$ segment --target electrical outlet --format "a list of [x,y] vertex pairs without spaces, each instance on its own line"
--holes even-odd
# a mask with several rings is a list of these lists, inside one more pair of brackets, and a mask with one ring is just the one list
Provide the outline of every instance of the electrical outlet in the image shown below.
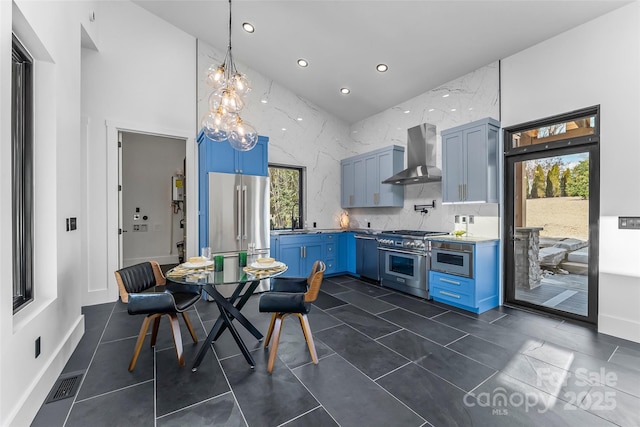
[[41,351],[41,337],[37,337],[35,341],[35,356],[36,358],[40,355]]
[[140,225],[135,224],[137,225],[133,225],[133,231],[136,232],[140,231]]
[[77,219],[76,217],[72,217],[70,218],[69,219],[69,230],[72,231],[77,229]]
[[618,226],[619,229],[640,229],[640,217],[619,217]]

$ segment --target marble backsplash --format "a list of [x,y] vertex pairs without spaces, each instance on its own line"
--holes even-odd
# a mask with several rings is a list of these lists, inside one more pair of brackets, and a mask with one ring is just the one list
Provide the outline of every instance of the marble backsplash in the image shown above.
[[[407,129],[425,122],[436,125],[438,137],[435,163],[440,168],[442,164],[440,132],[445,129],[487,117],[499,119],[498,94],[498,63],[491,64],[449,82],[368,118],[350,125],[341,119],[323,110],[274,81],[238,63],[237,68],[248,75],[252,88],[246,100],[246,106],[241,115],[257,129],[259,134],[269,136],[269,163],[306,167],[306,225],[310,228],[315,221],[317,228],[337,228],[339,216],[343,210],[340,206],[340,159],[394,144],[407,147]],[[368,222],[374,229],[413,229],[453,231],[455,215],[473,215],[480,220],[470,226],[473,234],[485,237],[498,237],[498,204],[442,205],[441,182],[405,186],[405,203],[403,208],[375,208],[349,209],[351,228],[365,228]],[[198,40],[198,70],[202,78],[198,79],[198,114],[201,118],[207,108],[209,89],[203,82],[208,65],[221,63],[225,54]],[[435,199],[436,208],[424,213],[414,211],[414,205],[430,204]]]

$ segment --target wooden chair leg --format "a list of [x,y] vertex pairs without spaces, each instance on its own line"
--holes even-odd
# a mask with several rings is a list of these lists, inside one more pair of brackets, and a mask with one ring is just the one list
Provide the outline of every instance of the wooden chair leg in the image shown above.
[[170,321],[176,354],[178,360],[179,366],[183,366],[185,363],[184,359],[182,341],[179,323],[176,313],[170,313],[166,315],[169,317]]
[[194,343],[198,343],[198,340],[189,317],[188,318],[187,312],[182,312],[182,315],[185,323],[189,331]]
[[134,369],[138,358],[149,326],[152,319],[158,318],[159,314],[155,314],[151,315],[146,315],[142,324],[134,350],[134,352],[128,369],[131,373]]
[[272,335],[276,318],[277,314],[278,313],[273,313],[271,319],[269,327],[267,333],[264,343],[264,348],[268,348]]
[[309,324],[307,316],[304,314],[296,313],[296,316],[298,316],[303,333],[308,346],[311,357],[314,364],[318,364],[317,354],[316,351],[315,346]]
[[161,315],[157,315],[154,321],[150,343],[150,346],[153,347],[155,346],[160,323],[161,319]]
[[281,333],[282,325],[284,318],[287,315],[283,313],[278,313],[275,318],[273,340],[270,352],[268,363],[267,372],[271,373],[274,367],[277,350]]

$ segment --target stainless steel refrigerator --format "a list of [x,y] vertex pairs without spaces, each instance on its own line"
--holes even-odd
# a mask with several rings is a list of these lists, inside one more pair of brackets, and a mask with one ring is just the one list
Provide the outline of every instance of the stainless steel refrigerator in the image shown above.
[[[269,257],[270,235],[269,223],[270,198],[269,177],[209,172],[209,225],[209,246],[213,254],[225,254],[225,268],[228,262],[237,262],[236,254],[241,251],[248,251],[250,244],[255,246],[256,252]],[[268,280],[264,280],[257,291],[267,290],[269,285]]]
[[260,251],[269,250],[269,177],[241,175],[209,172],[209,243],[212,253],[218,254],[235,253],[248,250],[249,244],[255,244],[255,248]]

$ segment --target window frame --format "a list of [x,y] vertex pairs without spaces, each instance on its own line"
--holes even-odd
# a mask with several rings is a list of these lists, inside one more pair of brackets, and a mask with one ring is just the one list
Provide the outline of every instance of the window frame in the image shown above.
[[[299,223],[294,227],[276,228],[270,223],[270,229],[275,230],[303,229],[306,221],[305,200],[306,167],[301,166],[273,163],[268,163],[268,170],[272,168],[295,170],[299,172],[298,183],[298,211]],[[271,182],[270,184],[270,199],[271,197]]]
[[11,165],[12,217],[12,261],[13,295],[13,310],[14,314],[24,307],[34,299],[34,138],[34,62],[33,58],[15,34],[12,34],[12,66],[11,81],[12,93],[11,97],[12,109],[11,129],[12,133]]

